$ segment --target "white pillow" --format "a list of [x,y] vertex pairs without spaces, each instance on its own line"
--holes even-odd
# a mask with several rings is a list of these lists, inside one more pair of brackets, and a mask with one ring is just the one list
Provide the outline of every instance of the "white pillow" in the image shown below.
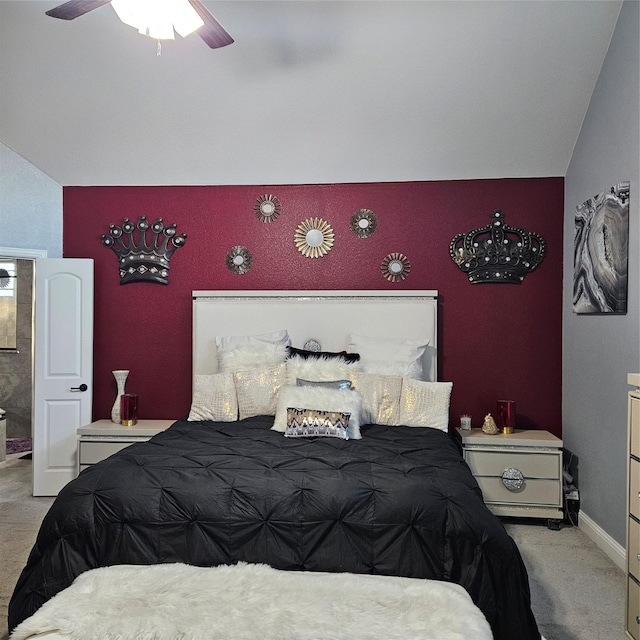
[[257,415],[275,415],[279,390],[286,381],[286,374],[285,363],[268,368],[252,369],[237,371],[232,374],[234,381],[238,402],[239,416],[240,420]]
[[210,375],[194,375],[191,409],[187,421],[194,421],[209,420],[223,422],[238,421],[238,404],[233,376],[230,372]]
[[291,340],[287,330],[284,329],[279,331],[270,333],[248,336],[216,336],[215,341],[217,349],[230,350],[240,346],[244,346],[250,344],[280,344],[286,346],[291,346]]
[[413,380],[405,378],[402,382],[402,389],[400,399],[399,424],[414,427],[429,427],[448,432],[450,398],[453,382],[426,382]]
[[346,413],[350,414],[347,433],[349,439],[361,439],[360,426],[360,415],[362,408],[362,398],[359,392],[348,390],[340,390],[321,387],[302,387],[286,385],[280,388],[275,419],[272,430],[284,433],[287,427],[287,409],[291,408],[321,411]]
[[390,376],[398,376],[419,379],[423,379],[422,358],[429,343],[428,339],[423,341],[380,338],[374,338],[351,333],[347,350],[351,352],[356,352],[360,354],[360,362],[364,372]]
[[287,384],[292,386],[297,384],[297,379],[317,382],[334,381],[344,379],[349,379],[349,373],[360,370],[360,362],[349,363],[339,359],[333,358],[305,358],[295,355],[288,358],[286,362],[287,374]]
[[249,344],[237,347],[229,350],[225,349],[218,350],[219,370],[222,372],[230,372],[260,368],[270,368],[282,363],[286,360],[288,354],[286,345],[276,343],[266,344]]
[[361,419],[363,424],[375,424],[395,426],[399,426],[399,413],[400,399],[403,380],[398,376],[389,376],[360,372],[354,372],[350,377],[352,388],[360,393],[363,399],[363,405]]

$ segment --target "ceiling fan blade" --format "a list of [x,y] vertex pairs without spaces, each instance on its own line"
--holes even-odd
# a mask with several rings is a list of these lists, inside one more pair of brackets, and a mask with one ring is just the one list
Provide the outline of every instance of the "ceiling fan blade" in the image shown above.
[[227,32],[218,21],[210,12],[200,0],[189,0],[189,2],[204,22],[204,25],[197,30],[198,34],[210,48],[218,48],[226,46],[234,42],[234,40]]
[[83,15],[110,2],[110,0],[71,0],[46,12],[46,15],[56,18],[67,20],[71,20]]

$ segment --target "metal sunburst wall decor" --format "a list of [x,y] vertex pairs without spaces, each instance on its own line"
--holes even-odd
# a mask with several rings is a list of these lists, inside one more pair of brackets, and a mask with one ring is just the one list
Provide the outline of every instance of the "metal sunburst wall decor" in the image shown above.
[[251,268],[253,260],[252,256],[246,247],[240,246],[234,246],[226,253],[226,265],[229,270],[236,274],[241,275],[246,273]]
[[255,214],[259,220],[265,223],[270,223],[279,217],[281,210],[281,204],[279,200],[275,195],[266,194],[257,198],[257,199],[254,205],[254,210]]
[[312,258],[320,258],[327,254],[333,246],[335,239],[335,235],[331,225],[321,218],[311,218],[305,220],[298,225],[294,235],[294,240],[296,247],[305,257]]
[[411,269],[411,263],[405,255],[401,253],[389,253],[383,260],[381,266],[382,275],[391,282],[399,282],[405,280],[409,274]]
[[366,209],[359,209],[351,216],[350,223],[350,228],[355,235],[361,238],[368,238],[377,230],[377,219],[373,211]]

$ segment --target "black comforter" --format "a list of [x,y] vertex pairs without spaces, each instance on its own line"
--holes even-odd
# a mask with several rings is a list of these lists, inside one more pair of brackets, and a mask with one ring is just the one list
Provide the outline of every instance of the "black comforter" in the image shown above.
[[345,441],[331,438],[289,439],[270,429],[274,418],[258,417],[239,423],[179,422],[147,442],[133,445],[87,470],[63,489],[45,518],[9,606],[10,630],[86,570],[106,565],[181,562],[202,566],[244,562],[268,564],[277,569],[386,574],[451,581],[463,585],[490,622],[496,640],[538,640],[540,636],[530,608],[528,577],[516,545],[482,502],[480,490],[451,438],[440,430],[370,425],[362,427],[363,440]]

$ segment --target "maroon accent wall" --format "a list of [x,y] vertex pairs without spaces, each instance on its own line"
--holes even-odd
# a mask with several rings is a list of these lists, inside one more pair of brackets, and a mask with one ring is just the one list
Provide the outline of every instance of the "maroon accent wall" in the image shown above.
[[[460,413],[472,413],[474,426],[480,426],[486,412],[495,412],[495,401],[500,398],[516,399],[519,427],[544,428],[561,435],[561,341],[563,178],[390,183],[258,186],[144,187],[64,187],[63,256],[95,259],[94,419],[108,418],[116,390],[111,370],[130,369],[127,391],[139,393],[142,418],[181,418],[189,412],[191,388],[191,291],[202,289],[241,290],[254,289],[437,289],[439,293],[439,379],[454,382],[450,422],[457,427]],[[448,255],[449,242],[457,233],[487,224],[494,208],[504,211],[506,224],[538,232],[548,243],[544,262],[520,284],[470,284]],[[160,217],[188,235],[186,244],[173,255],[168,286],[144,283],[119,284],[117,256],[101,244],[100,235],[127,217],[136,222],[142,214],[152,221]],[[294,247],[293,236],[298,223],[309,217],[324,217],[337,233],[334,247],[323,259],[305,259]],[[409,277],[400,284],[391,284],[381,276],[380,263],[389,252],[403,252],[413,265]],[[368,239],[357,238],[349,229],[349,218],[359,208],[371,208],[378,217],[378,231]],[[253,255],[254,265],[246,275],[234,275],[225,266],[225,253],[234,245],[245,245]],[[283,214],[271,225],[258,221],[252,208],[257,197],[269,193],[279,197]],[[402,318],[398,318],[398,336],[402,334]]]

